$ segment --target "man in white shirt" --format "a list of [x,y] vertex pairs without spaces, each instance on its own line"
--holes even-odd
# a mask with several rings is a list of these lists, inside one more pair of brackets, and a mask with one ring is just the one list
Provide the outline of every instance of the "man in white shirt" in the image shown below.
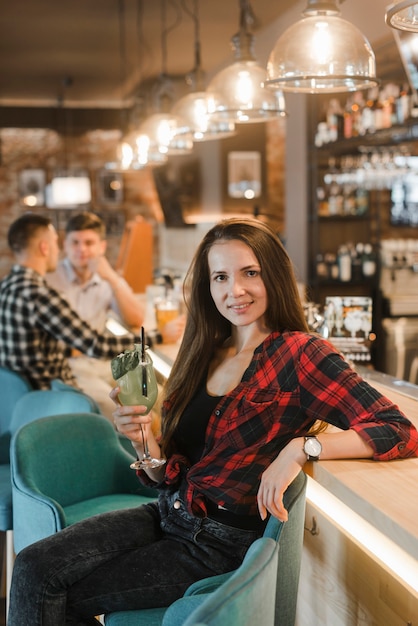
[[[103,332],[108,318],[114,317],[130,330],[137,333],[144,322],[144,309],[126,281],[114,270],[105,256],[107,244],[105,226],[100,217],[91,212],[81,212],[68,219],[63,247],[65,256],[59,263],[55,271],[47,274],[45,278],[50,285],[63,294],[82,319],[99,332]],[[78,385],[97,401],[103,413],[111,420],[115,404],[109,399],[109,392],[115,384],[111,375],[110,362],[106,360],[91,359],[75,351],[69,360]],[[177,342],[184,329],[184,315],[166,325],[163,335],[165,343]]]
[[67,299],[80,316],[93,327],[99,330],[103,330],[110,312],[128,328],[139,328],[143,325],[144,311],[139,301],[128,284],[111,266],[105,256],[107,246],[104,222],[96,214],[89,212],[84,212],[75,215],[67,222],[65,239],[63,245],[65,256],[59,263],[57,269],[46,277],[50,285],[59,291],[64,292]]
[[[55,271],[46,275],[47,282],[58,291],[63,294],[82,319],[99,332],[103,332],[109,315],[115,317],[130,330],[138,331],[143,324],[144,314],[142,306],[126,281],[114,270],[105,256],[107,242],[104,222],[95,214],[90,212],[82,212],[71,217],[66,226],[66,233],[63,245],[65,256],[59,263]],[[74,350],[69,361],[73,372],[80,387],[97,401],[103,413],[111,420],[114,406],[108,395],[115,383],[112,378],[109,359],[92,359]]]

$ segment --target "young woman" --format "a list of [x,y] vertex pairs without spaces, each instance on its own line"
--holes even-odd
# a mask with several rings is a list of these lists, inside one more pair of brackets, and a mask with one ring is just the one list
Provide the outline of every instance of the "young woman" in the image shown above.
[[[16,556],[8,626],[55,626],[96,624],[94,615],[120,610],[170,605],[195,580],[234,569],[240,564],[249,545],[262,534],[268,513],[286,521],[283,493],[308,459],[365,458],[387,460],[418,455],[418,433],[404,415],[389,401],[359,377],[329,343],[308,331],[289,257],[274,232],[262,223],[249,219],[228,219],[213,227],[204,238],[197,251],[186,280],[188,311],[185,334],[165,390],[161,441],[155,439],[143,406],[118,406],[118,387],[111,394],[117,407],[114,416],[118,430],[131,439],[139,457],[143,452],[139,424],[145,427],[153,456],[165,456],[166,465],[138,476],[159,489],[158,503],[93,517],[29,547]],[[317,428],[318,437],[312,437],[316,423],[329,423],[341,429],[333,434]]]

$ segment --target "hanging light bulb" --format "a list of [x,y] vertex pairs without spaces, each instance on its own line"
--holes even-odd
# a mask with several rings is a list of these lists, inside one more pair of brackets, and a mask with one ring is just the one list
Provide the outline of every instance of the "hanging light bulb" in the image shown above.
[[400,0],[402,1],[395,2],[387,6],[385,18],[387,24],[393,28],[406,31],[414,32],[418,32],[418,2],[415,0]]
[[[145,100],[144,94],[137,92],[134,97],[134,104],[129,112],[127,124],[124,119],[126,112],[121,107],[121,138],[117,145],[115,162],[106,163],[106,168],[115,171],[141,170],[147,167],[153,167],[163,165],[167,160],[166,150],[160,150],[158,143],[152,141],[152,137],[148,137],[145,132],[137,132],[144,118]],[[119,0],[118,4],[120,69],[121,77],[121,100],[123,100],[123,87],[126,81],[126,42],[125,19],[125,0]],[[137,33],[139,42],[143,42],[142,27],[143,20],[142,5],[139,1],[137,5]],[[143,55],[139,55],[141,62]],[[143,74],[140,68],[139,75]]]
[[215,105],[214,97],[209,91],[205,91],[203,86],[204,80],[203,72],[201,68],[201,50],[199,30],[200,24],[198,10],[198,0],[195,0],[193,14],[184,6],[185,11],[191,16],[194,21],[195,27],[195,44],[194,48],[195,56],[194,58],[195,62],[193,70],[186,77],[186,81],[191,88],[191,92],[179,99],[172,109],[172,113],[179,116],[186,124],[190,129],[193,135],[193,140],[199,142],[227,137],[235,134],[235,127],[233,122],[228,120],[215,120],[210,118],[210,114],[214,111]]
[[264,85],[266,76],[265,69],[257,64],[253,51],[254,37],[250,31],[249,26],[252,19],[248,0],[240,0],[240,31],[230,39],[235,52],[236,62],[216,74],[209,84],[208,91],[214,95],[214,110],[211,120],[227,120],[239,123],[263,122],[276,117],[286,115],[283,93],[278,89],[266,89]]
[[215,109],[215,98],[210,93],[203,91],[195,91],[184,96],[173,106],[172,113],[180,116],[193,133],[193,141],[200,142],[227,137],[235,134],[235,126],[232,121],[219,119],[220,120],[211,119],[211,114]]
[[162,71],[156,84],[154,98],[155,102],[154,113],[141,124],[138,131],[138,136],[147,136],[149,143],[148,151],[150,155],[160,153],[167,156],[185,154],[191,152],[193,148],[193,135],[190,129],[181,118],[168,112],[173,100],[172,93],[172,83],[168,76],[166,69],[167,65],[167,36],[168,30],[166,26],[166,0],[161,0],[161,36],[162,58]]
[[279,87],[286,91],[311,93],[355,91],[377,85],[375,57],[369,42],[355,26],[342,18],[334,0],[309,0],[302,19],[287,29],[279,38],[270,55],[267,66],[267,85],[275,88]]
[[145,137],[147,137],[148,145],[148,151],[151,153],[158,153],[168,156],[189,153],[193,148],[193,136],[191,131],[187,124],[178,116],[167,113],[155,113],[145,120],[138,129],[138,137],[142,137],[142,144],[145,145]]
[[139,170],[147,167],[151,167],[163,165],[167,160],[167,155],[162,153],[156,146],[152,146],[149,137],[145,134],[139,134],[138,131],[131,131],[123,140],[119,146],[117,155],[118,163],[115,169],[126,170]]

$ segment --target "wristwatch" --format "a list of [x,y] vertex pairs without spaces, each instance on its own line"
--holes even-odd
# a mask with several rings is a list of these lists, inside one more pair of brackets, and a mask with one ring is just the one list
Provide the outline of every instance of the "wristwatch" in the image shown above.
[[322,446],[320,442],[316,436],[306,436],[304,439],[303,451],[304,451],[307,457],[307,461],[318,461],[322,450]]

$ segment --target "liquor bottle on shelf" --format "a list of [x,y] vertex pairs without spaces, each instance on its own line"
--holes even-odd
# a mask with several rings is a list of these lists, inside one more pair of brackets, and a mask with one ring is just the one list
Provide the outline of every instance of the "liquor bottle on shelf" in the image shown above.
[[362,270],[364,245],[360,242],[351,248],[351,257],[352,281],[360,281],[363,276],[363,268]]
[[368,210],[369,206],[369,194],[366,188],[362,185],[357,187],[356,192],[356,197],[355,202],[356,206],[355,213],[360,216],[366,214]]
[[352,274],[351,269],[351,257],[349,249],[347,245],[343,245],[339,247],[338,254],[339,280],[343,282],[350,282]]
[[342,190],[340,186],[336,181],[332,181],[329,187],[328,204],[329,216],[341,215],[343,212],[344,199]]
[[376,130],[375,115],[375,105],[378,95],[378,89],[379,88],[375,87],[368,90],[367,95],[366,101],[362,113],[362,125],[364,134],[372,133]]
[[326,120],[328,132],[328,138],[330,142],[343,138],[344,134],[344,113],[341,107],[339,100],[335,98],[333,98],[329,101],[327,109]]
[[369,278],[375,275],[376,271],[376,261],[375,257],[373,253],[373,249],[371,244],[367,243],[364,247],[362,258],[362,270],[363,276]]
[[408,92],[408,85],[403,85],[400,90],[399,96],[396,103],[397,119],[397,123],[402,124],[410,117],[411,113],[411,97]]

